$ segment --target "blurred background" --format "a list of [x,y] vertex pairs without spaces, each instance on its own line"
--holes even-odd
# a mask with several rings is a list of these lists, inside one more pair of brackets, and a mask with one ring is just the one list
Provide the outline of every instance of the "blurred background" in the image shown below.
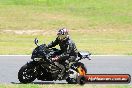
[[48,44],[49,43],[53,40],[55,40],[56,36],[57,30],[64,27],[70,30],[69,31],[69,32],[72,39],[76,44],[79,51],[89,51],[93,54],[104,55],[132,55],[132,0],[0,0],[0,54],[3,55],[30,55],[33,49],[36,47],[33,41],[36,36],[39,40],[39,44],[44,43]]

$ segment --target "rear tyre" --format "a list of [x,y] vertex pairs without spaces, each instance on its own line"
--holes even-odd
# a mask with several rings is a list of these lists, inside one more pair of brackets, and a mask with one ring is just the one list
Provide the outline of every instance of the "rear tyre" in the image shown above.
[[67,84],[77,84],[76,80],[72,78],[69,78],[69,77],[65,80],[69,83]]
[[33,82],[36,78],[36,74],[35,67],[28,66],[27,64],[23,66],[22,66],[19,71],[18,74],[18,78],[21,83],[29,83]]
[[[85,84],[85,79],[82,74],[80,77],[80,74],[78,70],[76,69],[77,70],[73,70],[71,71],[73,72],[69,73],[69,77],[65,80],[69,83],[67,84],[77,84],[78,83],[82,85]],[[86,69],[84,66],[85,65],[80,65],[79,67],[78,65],[78,69],[80,66],[85,73],[86,73],[87,70]],[[73,77],[70,76],[71,74],[72,76]],[[84,73],[84,75],[85,75],[85,74]]]
[[77,83],[81,85],[84,85],[86,82],[86,78],[83,76],[79,76],[77,80]]

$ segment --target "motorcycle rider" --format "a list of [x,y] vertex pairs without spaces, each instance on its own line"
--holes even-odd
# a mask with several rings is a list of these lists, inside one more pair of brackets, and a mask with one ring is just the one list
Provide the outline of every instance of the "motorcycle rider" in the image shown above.
[[49,43],[47,47],[50,48],[55,47],[57,45],[61,46],[60,47],[60,49],[57,53],[56,51],[57,56],[53,58],[52,57],[52,61],[53,61],[57,62],[58,68],[59,66],[62,70],[60,74],[61,75],[58,75],[61,80],[62,78],[62,76],[65,71],[67,68],[68,67],[64,67],[64,63],[68,62],[67,63],[69,66],[70,63],[74,63],[74,62],[78,55],[78,51],[74,42],[70,39],[68,31],[66,28],[62,28],[61,30],[60,28],[57,34],[57,38],[56,38],[54,42],[53,40],[50,44]]

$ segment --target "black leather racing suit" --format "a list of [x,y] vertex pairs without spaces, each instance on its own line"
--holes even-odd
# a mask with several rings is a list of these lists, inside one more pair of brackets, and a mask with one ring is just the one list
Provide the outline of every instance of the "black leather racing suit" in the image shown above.
[[75,43],[68,37],[67,39],[62,41],[58,39],[58,37],[54,40],[56,41],[53,41],[46,47],[51,48],[59,44],[60,48],[59,52],[57,53],[58,55],[59,60],[56,62],[56,65],[61,69],[62,69],[61,73],[57,76],[62,79],[64,76],[64,72],[67,72],[72,63],[74,63],[74,62],[77,57],[78,53]]
[[59,52],[59,57],[58,55],[59,61],[63,62],[63,60],[69,60],[70,62],[74,62],[78,54],[78,51],[75,44],[69,37],[65,40],[62,41],[58,39],[58,37],[54,40],[56,41],[53,41],[46,47],[50,48],[54,47],[59,44],[61,50]]

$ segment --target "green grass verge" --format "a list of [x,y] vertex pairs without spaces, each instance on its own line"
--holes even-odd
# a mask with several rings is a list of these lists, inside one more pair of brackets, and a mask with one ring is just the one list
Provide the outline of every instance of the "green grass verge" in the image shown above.
[[[93,53],[94,54],[115,54],[132,55],[132,10],[131,12],[132,6],[132,1],[130,0],[95,0],[40,0],[0,0],[0,54],[31,54],[32,50],[35,46],[33,43],[34,38],[37,37],[42,41],[45,40],[46,43],[48,43],[52,40],[54,40],[56,36],[57,28],[66,27],[70,29],[69,31],[79,50],[89,51]],[[39,32],[33,33],[34,30],[40,30],[43,32]]]
[[[132,35],[128,33],[129,34],[119,33],[113,33],[112,35],[109,33],[100,34],[98,33],[93,32],[88,34],[89,35],[85,35],[85,32],[71,32],[71,36],[74,41],[75,42],[76,42],[77,47],[79,51],[89,51],[93,54],[118,54],[131,55],[132,49]],[[53,38],[57,36],[53,35],[52,36],[48,34],[49,35],[41,35],[43,34],[37,35],[27,35],[25,34],[21,35],[13,34],[9,33],[11,34],[1,34],[2,38],[0,40],[1,41],[0,44],[1,45],[0,48],[1,49],[0,53],[3,54],[31,54],[32,51],[36,46],[33,41],[36,36],[39,40],[40,44],[44,42],[45,43],[47,44],[56,38]]]
[[81,85],[77,85],[63,84],[45,84],[41,85],[35,84],[14,84],[16,85],[12,84],[0,84],[0,88],[132,88],[132,86],[128,85],[92,85],[86,84],[82,86]]

